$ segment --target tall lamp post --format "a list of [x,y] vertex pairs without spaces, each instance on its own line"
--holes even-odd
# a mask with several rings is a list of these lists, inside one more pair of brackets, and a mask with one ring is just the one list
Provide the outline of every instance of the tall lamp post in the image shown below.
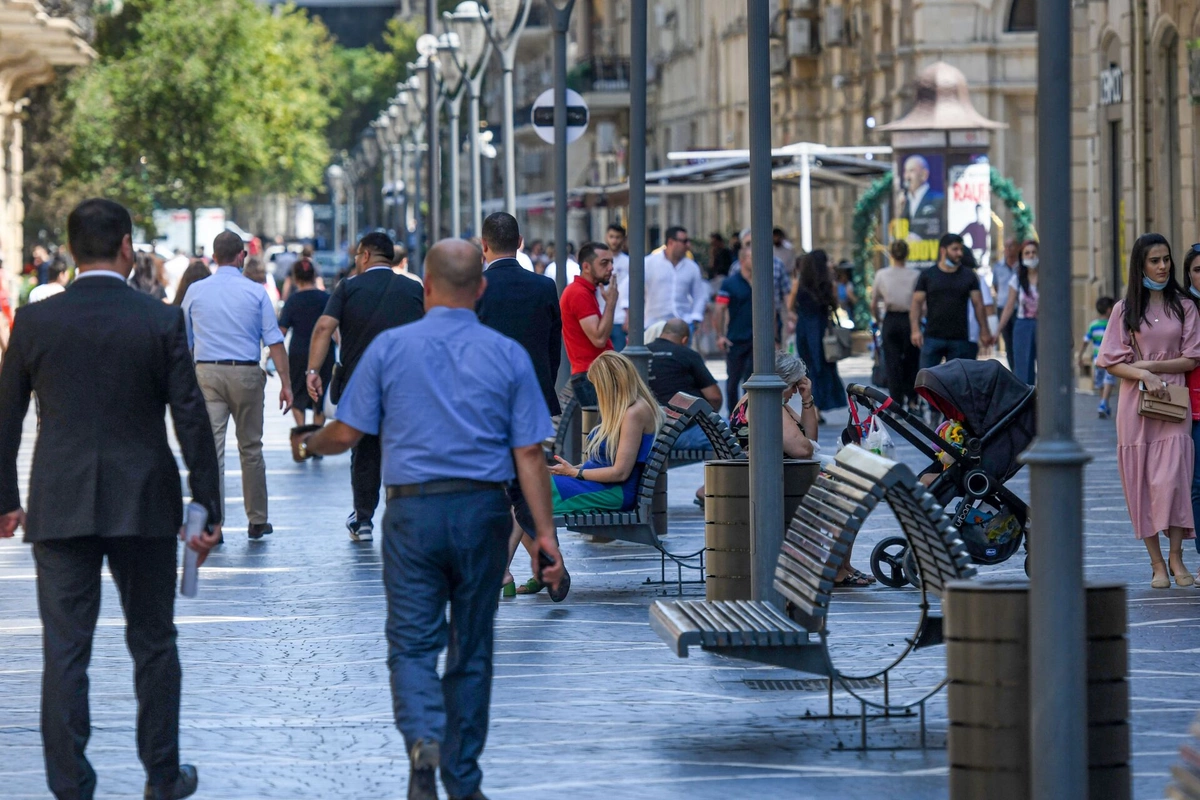
[[342,167],[335,163],[328,166],[325,175],[329,186],[332,203],[333,214],[332,231],[332,249],[335,254],[339,253],[341,240],[340,233],[340,209],[344,202],[344,190],[345,174]]
[[648,368],[651,354],[644,342],[645,249],[646,231],[646,198],[645,183],[646,161],[647,79],[647,3],[635,1],[631,7],[631,92],[629,170],[629,304],[628,317],[629,337],[623,353],[631,359],[644,379],[648,379]]
[[1037,138],[1038,198],[1041,230],[1054,232],[1045,240],[1046,264],[1040,289],[1051,302],[1050,314],[1043,314],[1039,336],[1043,344],[1037,379],[1038,438],[1022,460],[1030,466],[1031,514],[1040,529],[1054,534],[1040,537],[1031,562],[1029,607],[1038,611],[1029,615],[1030,669],[1030,787],[1033,800],[1082,800],[1088,796],[1087,651],[1082,525],[1083,471],[1089,457],[1073,436],[1072,293],[1072,185],[1062,179],[1061,166],[1072,158],[1071,131],[1072,3],[1040,1],[1037,6],[1038,54]]
[[399,104],[407,122],[415,157],[411,161],[413,177],[411,184],[413,188],[410,206],[415,240],[414,252],[419,256],[421,251],[422,243],[421,227],[422,217],[420,205],[421,201],[421,148],[424,138],[424,99],[421,95],[419,84],[411,80],[403,85],[399,98],[408,100]]
[[448,28],[458,35],[460,46],[456,54],[468,90],[470,135],[468,139],[470,156],[472,229],[473,235],[479,235],[482,224],[481,169],[478,136],[480,128],[480,92],[484,70],[492,46],[486,30],[486,10],[475,0],[463,0],[452,13],[447,12],[444,16]]
[[[545,0],[550,9],[554,40],[554,112],[555,160],[555,243],[556,269],[555,280],[560,297],[567,286],[566,262],[568,241],[567,218],[567,111],[566,107],[567,75],[567,35],[575,0]],[[564,355],[560,362],[558,388],[562,387],[570,379],[570,365],[565,353],[564,344]]]
[[370,124],[375,131],[380,151],[381,171],[381,178],[379,195],[380,203],[380,227],[386,230],[390,227],[391,216],[390,207],[392,200],[393,188],[391,182],[394,170],[393,163],[391,119],[385,110]]
[[363,177],[365,185],[364,212],[368,226],[372,226],[377,220],[373,219],[372,208],[375,204],[374,194],[370,189],[373,182],[373,173],[379,164],[380,148],[375,128],[368,125],[362,132],[360,137],[363,160],[364,164]]
[[458,50],[461,44],[458,35],[452,31],[447,31],[439,38],[438,57],[444,77],[442,85],[448,100],[448,114],[450,121],[450,167],[449,171],[451,230],[452,237],[459,238],[461,234],[460,152],[461,148],[460,120],[462,99],[467,90],[462,70],[459,65]]
[[504,142],[505,162],[505,207],[507,212],[515,217],[516,213],[515,159],[514,136],[514,99],[513,72],[518,42],[527,20],[532,0],[489,0],[491,15],[486,22],[486,28],[490,39],[500,55],[503,74],[503,106],[502,135]]
[[[430,58],[422,55],[417,61],[408,65],[410,75],[408,83],[410,96],[413,101],[412,105],[419,115],[419,119],[410,121],[410,126],[417,138],[418,148],[418,164],[420,163],[419,146],[422,141],[429,139],[428,150],[431,154],[434,149],[430,136],[431,132],[427,124],[428,101],[430,84],[437,79],[432,73]],[[421,212],[418,187],[417,212],[417,228],[415,236],[414,261],[414,270],[421,275],[423,270],[424,236],[427,218]],[[430,240],[436,242],[436,232],[429,232]],[[431,209],[433,197],[428,196]],[[432,169],[432,163],[426,166]]]
[[390,226],[397,234],[401,232],[405,219],[402,213],[401,195],[405,190],[402,164],[403,140],[406,133],[406,124],[402,118],[402,111],[394,99],[387,110],[393,136],[391,144],[392,162],[393,209]]

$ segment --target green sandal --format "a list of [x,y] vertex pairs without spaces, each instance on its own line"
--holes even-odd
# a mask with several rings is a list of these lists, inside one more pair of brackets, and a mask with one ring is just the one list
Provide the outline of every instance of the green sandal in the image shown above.
[[541,592],[545,586],[542,582],[535,578],[530,578],[526,583],[516,588],[516,595],[532,595]]
[[514,580],[510,580],[502,586],[502,598],[515,598],[517,593],[517,588]]

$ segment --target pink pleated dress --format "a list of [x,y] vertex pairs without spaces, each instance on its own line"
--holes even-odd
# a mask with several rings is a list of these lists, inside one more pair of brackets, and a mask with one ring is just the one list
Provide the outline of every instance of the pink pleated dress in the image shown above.
[[[1135,536],[1139,539],[1149,538],[1172,527],[1185,528],[1185,538],[1194,538],[1194,523],[1190,493],[1193,474],[1194,454],[1190,417],[1180,424],[1145,418],[1137,414],[1139,390],[1137,382],[1121,380],[1116,422],[1118,467]],[[1193,302],[1183,298],[1184,320],[1166,314],[1162,301],[1152,299],[1137,338],[1142,357],[1149,361],[1161,361],[1184,357],[1200,360],[1200,317]],[[1107,369],[1113,365],[1138,361],[1130,333],[1123,320],[1125,304],[1123,299],[1114,306],[1096,361],[1097,366]],[[1165,383],[1186,385],[1186,373],[1159,375]]]

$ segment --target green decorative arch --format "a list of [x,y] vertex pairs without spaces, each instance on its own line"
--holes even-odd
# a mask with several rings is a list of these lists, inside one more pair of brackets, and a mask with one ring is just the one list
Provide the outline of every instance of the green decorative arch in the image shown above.
[[[889,171],[872,183],[856,204],[852,221],[852,251],[855,268],[854,285],[859,301],[854,310],[854,321],[856,329],[865,330],[870,328],[872,316],[867,297],[867,287],[873,278],[874,271],[869,254],[880,245],[875,237],[877,229],[879,211],[893,187],[893,173]],[[1033,211],[1025,204],[1021,191],[993,167],[990,171],[990,191],[1002,201],[1012,216],[1015,237],[1019,242],[1037,238]]]

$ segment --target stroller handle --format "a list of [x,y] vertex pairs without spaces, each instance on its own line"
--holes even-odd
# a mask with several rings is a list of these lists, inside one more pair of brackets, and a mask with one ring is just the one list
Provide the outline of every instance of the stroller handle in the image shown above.
[[890,396],[871,386],[866,386],[859,384],[852,384],[847,388],[847,393],[863,396],[877,403],[882,404],[891,400]]

